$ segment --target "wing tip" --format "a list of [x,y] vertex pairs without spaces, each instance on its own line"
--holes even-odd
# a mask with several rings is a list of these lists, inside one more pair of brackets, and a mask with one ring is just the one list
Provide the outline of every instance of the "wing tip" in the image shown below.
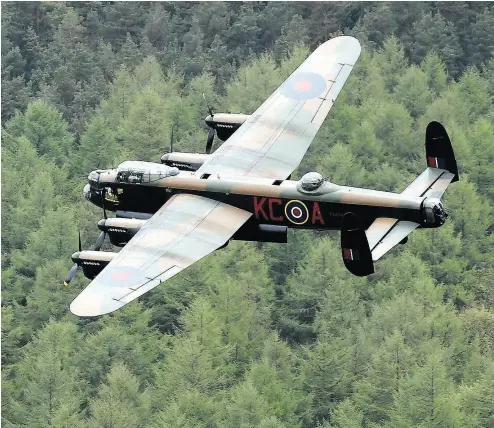
[[321,46],[335,44],[337,43],[344,44],[349,48],[353,47],[359,49],[360,52],[361,48],[361,45],[358,39],[352,36],[348,36],[344,35],[342,36],[338,36],[328,40],[320,45]]
[[74,299],[70,305],[70,310],[73,315],[81,317],[93,317],[105,315],[115,311],[121,308],[125,304],[113,299],[109,299],[101,300],[94,299],[94,301],[87,296],[86,297],[79,295]]

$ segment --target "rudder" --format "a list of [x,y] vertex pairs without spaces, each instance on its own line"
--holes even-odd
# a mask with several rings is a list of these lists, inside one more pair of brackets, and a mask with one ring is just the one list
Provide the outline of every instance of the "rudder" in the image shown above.
[[446,170],[455,175],[451,182],[455,182],[459,180],[459,177],[457,165],[450,139],[443,125],[437,121],[433,121],[428,124],[426,131],[425,144],[427,165],[431,168],[437,168]]
[[341,248],[344,265],[353,274],[357,276],[366,276],[374,273],[373,260],[365,230],[359,217],[350,212],[343,216],[341,227]]

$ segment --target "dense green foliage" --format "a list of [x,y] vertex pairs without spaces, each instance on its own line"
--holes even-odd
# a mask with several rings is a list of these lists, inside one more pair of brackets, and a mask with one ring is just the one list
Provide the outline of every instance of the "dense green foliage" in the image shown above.
[[[72,3],[3,3],[2,10],[2,424],[8,427],[339,427],[494,427],[494,72],[494,6],[481,3]],[[305,57],[316,44],[340,32],[357,35],[365,47],[358,64],[295,176],[316,169],[338,183],[400,192],[424,167],[424,131],[429,120],[443,121],[452,139],[462,179],[448,189],[444,201],[451,214],[443,228],[413,232],[407,245],[398,247],[377,264],[377,273],[365,279],[353,277],[342,265],[337,234],[290,230],[289,245],[232,243],[113,315],[81,320],[68,312],[69,303],[88,281],[79,274],[67,289],[61,285],[81,230],[85,249],[93,244],[101,211],[81,198],[86,174],[98,166],[113,166],[125,159],[157,160],[169,143],[171,127],[175,126],[178,151],[203,151],[207,134],[202,119],[208,111],[200,93],[205,92],[218,111],[251,113]]]

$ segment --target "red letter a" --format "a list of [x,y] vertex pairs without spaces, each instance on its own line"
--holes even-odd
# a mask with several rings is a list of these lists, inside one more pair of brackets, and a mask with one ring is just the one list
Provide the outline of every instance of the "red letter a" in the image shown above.
[[314,202],[313,207],[312,223],[313,225],[318,221],[321,225],[325,225],[324,221],[318,202]]

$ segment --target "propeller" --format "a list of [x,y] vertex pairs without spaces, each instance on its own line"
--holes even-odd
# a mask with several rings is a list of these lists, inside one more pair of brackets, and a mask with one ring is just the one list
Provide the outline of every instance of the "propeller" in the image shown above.
[[[78,264],[76,262],[69,271],[67,275],[64,280],[64,286],[67,286],[77,273],[78,268]],[[95,246],[93,250],[95,251],[99,251],[103,244],[106,237],[106,232],[102,231],[98,237]],[[100,195],[101,195],[101,206],[103,210],[104,219],[107,220],[107,215],[105,207],[105,200],[106,188],[102,187]],[[79,252],[82,252],[81,235],[79,230],[78,235],[78,244]]]
[[[103,244],[106,237],[106,233],[105,231],[101,231],[101,232],[97,239],[95,246],[93,250],[98,252]],[[105,207],[104,203],[105,197],[105,188],[101,188],[101,200],[104,217],[105,220],[107,220],[107,216]]]
[[104,242],[106,235],[106,234],[103,230],[98,237],[96,243],[96,244],[93,250],[95,251],[99,251]]
[[103,188],[101,190],[101,199],[102,207],[105,221],[107,218],[107,217],[104,203],[106,190],[107,189]]
[[169,153],[172,153],[173,151],[173,146],[174,132],[174,128],[172,127],[171,131],[170,144]]
[[[205,154],[210,154],[211,152],[215,134],[215,129],[211,126],[207,138]],[[214,113],[211,106],[210,105],[207,100],[204,91],[202,94],[203,98],[206,103],[209,112],[212,120],[214,117]]]
[[[75,262],[73,266],[72,266],[64,280],[64,286],[67,286],[74,277],[76,275],[78,268],[78,264],[76,263]],[[80,230],[78,233],[78,244],[79,252],[82,251],[81,239]]]
[[209,104],[207,100],[204,91],[202,94],[204,100],[205,100],[209,113],[210,113],[211,117],[214,117],[214,113],[211,106]]
[[210,154],[211,152],[212,147],[215,134],[215,130],[214,128],[210,128],[207,139],[205,154]]

